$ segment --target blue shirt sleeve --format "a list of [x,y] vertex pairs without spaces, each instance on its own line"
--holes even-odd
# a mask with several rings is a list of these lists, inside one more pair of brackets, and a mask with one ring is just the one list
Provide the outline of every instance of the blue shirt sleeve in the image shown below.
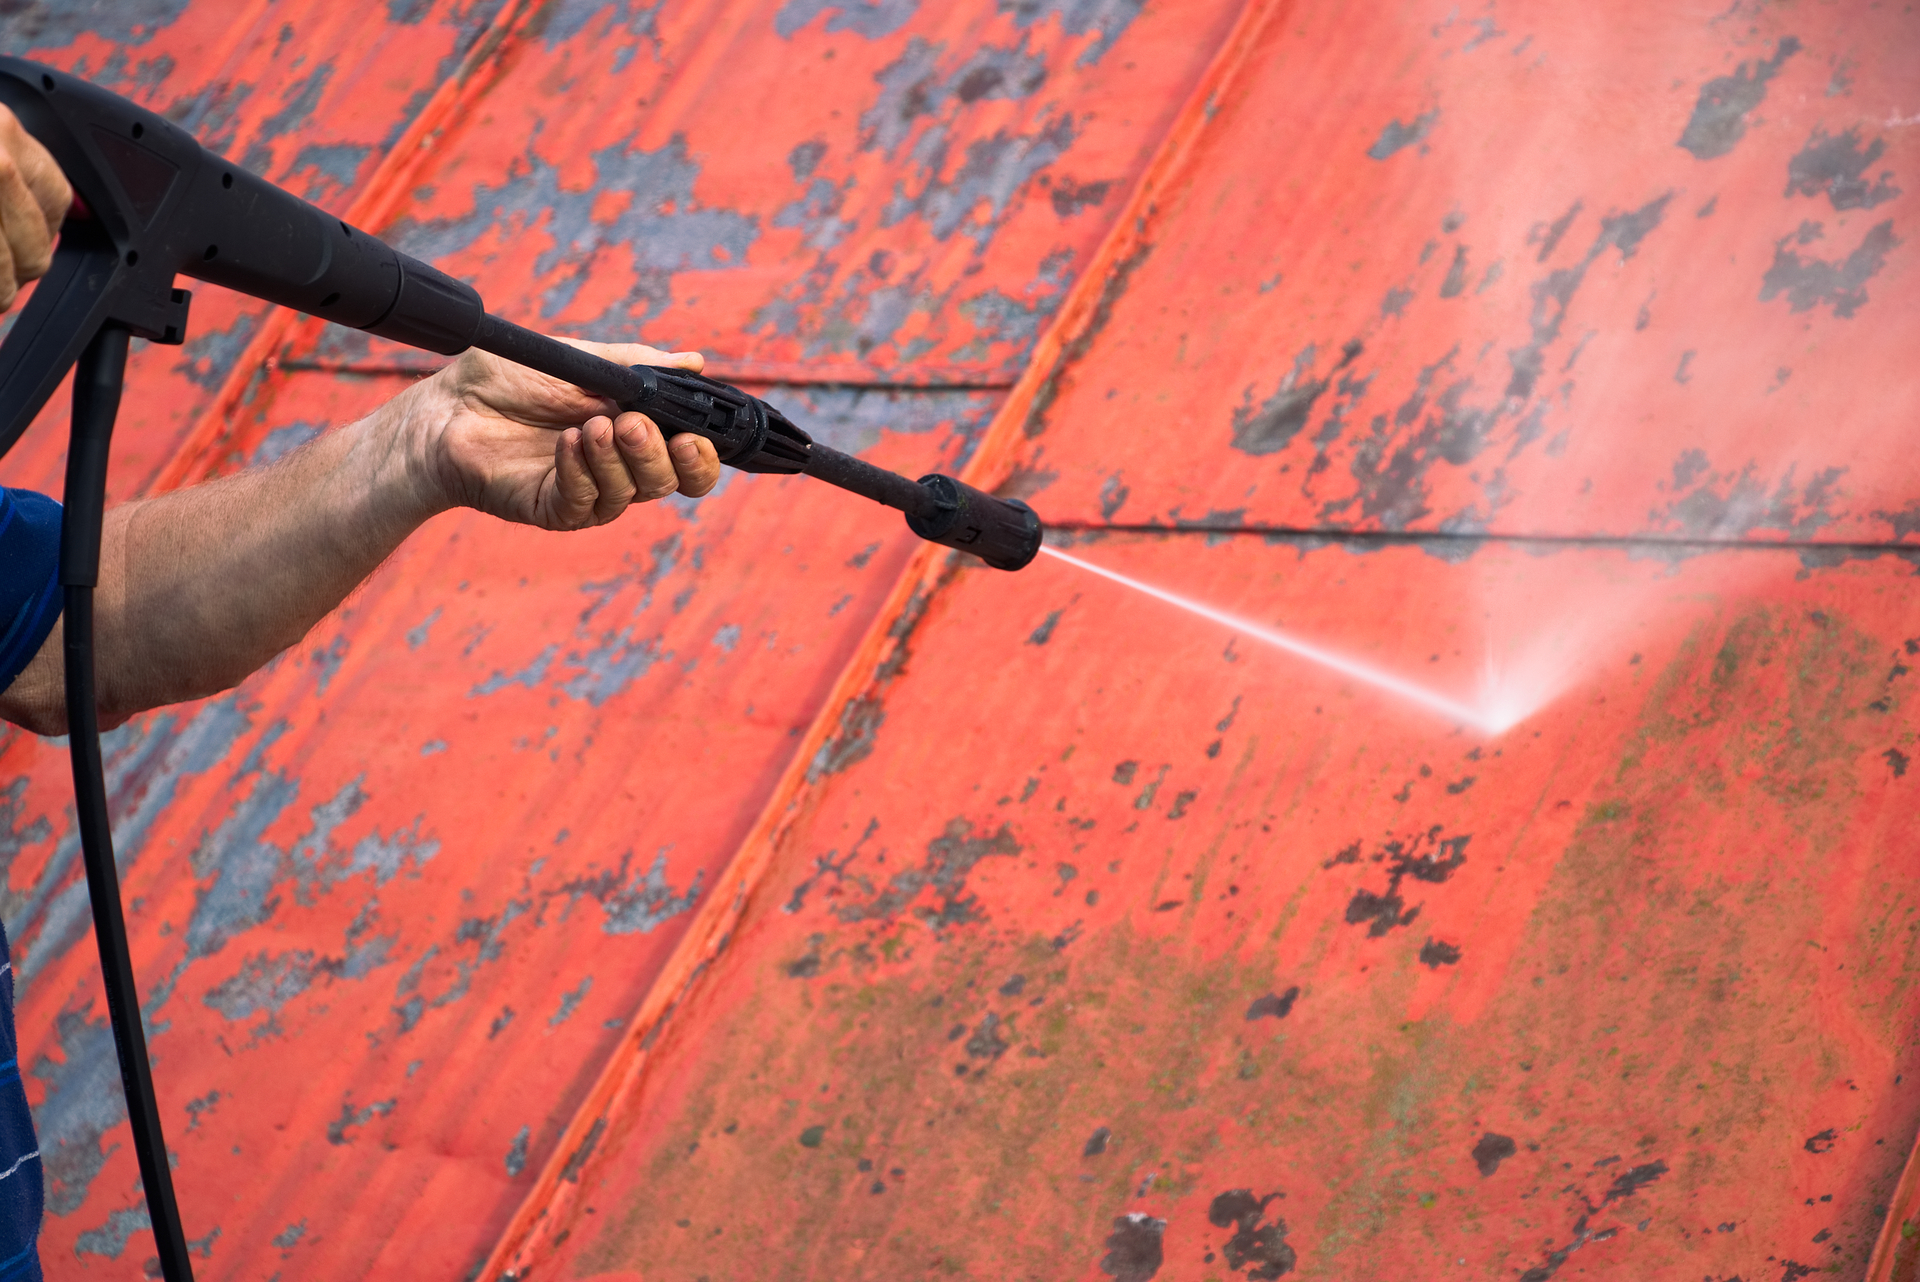
[[0,488],[0,690],[6,689],[39,651],[60,614],[62,596],[59,581],[59,558],[62,510],[56,501],[34,492]]

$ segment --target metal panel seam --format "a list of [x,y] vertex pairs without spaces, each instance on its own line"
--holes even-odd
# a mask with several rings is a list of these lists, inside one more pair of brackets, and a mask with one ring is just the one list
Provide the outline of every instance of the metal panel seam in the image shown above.
[[[342,218],[362,228],[385,222],[408,189],[409,181],[427,155],[434,138],[455,111],[486,92],[494,77],[476,73],[496,71],[511,37],[542,7],[534,0],[509,0],[473,45],[457,69],[435,91],[379,165]],[[271,375],[277,367],[275,355],[298,325],[319,328],[326,323],[281,308],[271,311],[176,452],[145,487],[144,493],[161,494],[205,478],[212,473],[220,444],[230,436],[231,420],[261,375]]]
[[[590,1184],[591,1157],[615,1128],[608,1122],[639,1089],[652,1057],[649,1053],[667,1017],[696,992],[695,986],[726,944],[787,831],[805,816],[809,764],[839,726],[839,711],[872,687],[903,616],[949,580],[955,556],[927,543],[909,561],[792,755],[769,800],[728,866],[723,884],[702,905],[535,1182],[477,1277],[507,1280],[524,1277],[567,1233],[580,1187]],[[1032,357],[961,475],[969,484],[989,489],[1007,479],[1012,455],[1034,405],[1098,334],[1116,288],[1123,288],[1129,267],[1148,243],[1146,231],[1160,195],[1184,173],[1225,89],[1238,77],[1268,24],[1293,6],[1290,0],[1249,0],[1150,161],[1115,222],[1048,329],[1037,340]]]
[[1900,1251],[1911,1239],[1907,1228],[1920,1201],[1920,1140],[1916,1140],[1892,1197],[1865,1274],[1866,1282],[1893,1282],[1901,1276],[1912,1277],[1914,1261],[1911,1256],[1905,1261],[1906,1269],[1900,1270]]
[[1041,335],[1025,370],[983,438],[961,479],[989,491],[1009,479],[1013,446],[1035,412],[1043,412],[1068,368],[1086,351],[1105,323],[1114,299],[1124,290],[1131,267],[1149,248],[1148,226],[1156,214],[1161,194],[1173,187],[1193,162],[1197,145],[1212,120],[1219,99],[1239,76],[1268,25],[1293,8],[1292,0],[1249,0],[1143,173],[1110,232],[1065,301],[1054,323]]

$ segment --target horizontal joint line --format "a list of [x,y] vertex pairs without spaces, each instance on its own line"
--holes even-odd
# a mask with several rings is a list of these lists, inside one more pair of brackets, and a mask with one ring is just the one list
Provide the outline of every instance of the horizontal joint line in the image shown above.
[[[1013,381],[1004,379],[929,382],[887,381],[826,377],[771,378],[757,373],[748,373],[721,380],[749,386],[799,387],[867,391],[939,392],[1008,391],[1014,386]],[[313,372],[370,376],[423,376],[436,372],[441,366],[326,361],[306,358],[280,360],[279,369],[292,372]]]
[[1625,549],[1656,548],[1744,551],[1826,551],[1920,555],[1920,543],[1872,541],[1771,540],[1653,536],[1536,535],[1495,532],[1427,532],[1351,530],[1323,527],[1220,526],[1200,524],[1162,525],[1050,521],[1047,529],[1069,533],[1113,533],[1170,535],[1244,536],[1274,539],[1414,545],[1434,543],[1498,543]]

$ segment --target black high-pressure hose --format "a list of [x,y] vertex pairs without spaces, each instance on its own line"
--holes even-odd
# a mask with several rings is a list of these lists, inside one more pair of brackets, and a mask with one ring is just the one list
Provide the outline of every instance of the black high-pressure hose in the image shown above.
[[0,56],[0,99],[57,160],[78,195],[48,271],[0,348],[0,456],[11,447],[77,362],[62,536],[66,694],[77,815],[107,999],[139,1166],[164,1279],[189,1282],[192,1272],[171,1180],[124,924],[105,796],[94,685],[93,618],[106,468],[130,337],[171,344],[184,342],[190,297],[173,282],[183,274],[445,356],[478,347],[648,414],[667,435],[692,431],[712,441],[722,463],[754,473],[805,474],[904,512],[914,534],[976,555],[995,569],[1019,570],[1038,553],[1043,531],[1025,503],[997,498],[942,474],[909,480],[813,441],[775,408],[731,386],[677,369],[619,365],[490,315],[475,290],[203,149],[191,136],[158,115],[70,75],[20,59]]

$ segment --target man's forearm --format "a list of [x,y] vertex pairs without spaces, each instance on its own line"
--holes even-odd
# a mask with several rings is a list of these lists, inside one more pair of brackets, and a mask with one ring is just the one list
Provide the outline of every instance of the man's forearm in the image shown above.
[[[97,682],[101,720],[111,726],[142,709],[216,693],[233,685],[299,639],[376,568],[421,523],[445,505],[410,445],[421,437],[417,417],[438,412],[431,389],[423,383],[365,419],[322,437],[269,466],[182,491],[118,506],[106,515],[95,613]],[[0,700],[0,714],[42,733],[60,733],[65,725],[61,636],[59,629]]]

